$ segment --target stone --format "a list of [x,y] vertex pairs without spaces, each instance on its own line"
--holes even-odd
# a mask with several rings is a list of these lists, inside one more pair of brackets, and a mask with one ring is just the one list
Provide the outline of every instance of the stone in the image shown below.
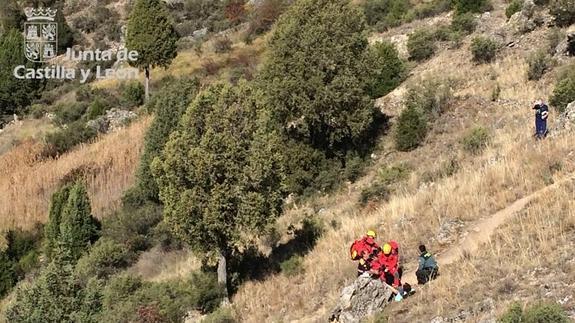
[[563,132],[570,132],[575,130],[575,101],[568,104],[568,105],[563,113],[560,114],[555,122],[555,126],[552,129],[551,137],[552,136],[559,134]]
[[95,119],[87,122],[87,126],[94,129],[100,133],[106,133],[114,131],[122,127],[128,123],[133,119],[137,117],[137,114],[131,111],[124,110],[113,108],[105,112],[106,114]]
[[393,292],[378,279],[373,279],[369,277],[360,276],[351,284],[343,289],[338,303],[332,312],[330,319],[331,322],[352,323],[359,323],[365,318],[376,314],[382,311],[387,305],[392,298]]

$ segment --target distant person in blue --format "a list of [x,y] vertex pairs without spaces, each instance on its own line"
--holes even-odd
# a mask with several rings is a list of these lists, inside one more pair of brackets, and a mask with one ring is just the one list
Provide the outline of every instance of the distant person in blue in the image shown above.
[[536,102],[533,108],[535,111],[535,123],[536,129],[535,136],[537,139],[541,139],[545,138],[548,132],[547,129],[547,121],[549,113],[549,109],[547,105],[540,100]]

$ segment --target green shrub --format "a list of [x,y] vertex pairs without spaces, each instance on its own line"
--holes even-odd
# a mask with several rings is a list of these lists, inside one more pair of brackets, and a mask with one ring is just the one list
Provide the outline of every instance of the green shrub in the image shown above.
[[425,114],[426,118],[433,120],[437,118],[446,111],[453,97],[450,80],[440,81],[437,79],[428,79],[409,87],[405,99],[405,105],[409,108],[413,108]]
[[406,20],[405,18],[410,8],[410,5],[408,1],[400,0],[368,0],[362,5],[367,19],[367,23],[371,26],[375,26],[378,31],[384,31],[389,28],[398,26]]
[[549,304],[542,303],[529,307],[524,313],[524,322],[529,323],[537,323],[541,322],[550,323],[566,323],[570,322],[570,321],[565,312],[561,306],[555,303]]
[[30,115],[35,119],[41,119],[45,115],[47,111],[47,107],[45,105],[41,104],[33,104],[28,110]]
[[547,36],[548,48],[548,54],[550,55],[554,55],[556,54],[556,50],[558,46],[565,37],[565,35],[563,31],[559,28],[554,27],[556,28],[551,28],[548,32]]
[[478,154],[482,152],[486,148],[490,141],[490,135],[487,129],[480,127],[475,127],[468,132],[461,140],[462,145],[464,150],[470,153],[474,154]]
[[575,23],[575,0],[552,0],[550,4],[550,11],[551,15],[555,18],[555,22],[557,26],[561,27],[565,27]]
[[87,110],[88,109],[88,105],[84,103],[71,103],[69,104],[61,104],[55,107],[55,122],[59,125],[64,125],[72,123],[76,121],[80,120]]
[[235,318],[232,311],[229,307],[224,307],[220,308],[216,311],[208,315],[202,319],[202,323],[235,323],[239,321],[235,319]]
[[109,108],[109,107],[105,101],[99,97],[97,97],[90,105],[87,112],[87,120],[93,120],[104,114]]
[[497,322],[502,323],[566,323],[570,321],[563,308],[559,305],[555,303],[541,303],[529,307],[524,311],[519,303],[513,303],[503,315],[498,318]]
[[122,95],[123,100],[128,107],[135,107],[140,106],[144,104],[145,92],[145,88],[140,82],[134,81],[135,82],[130,82],[124,85]]
[[471,51],[473,56],[473,60],[478,63],[487,63],[491,62],[495,59],[499,46],[494,40],[487,38],[479,36],[474,38],[471,45]]
[[499,100],[501,93],[501,87],[498,82],[492,91],[491,96],[491,101],[493,102],[497,102],[495,101]]
[[206,313],[213,312],[221,303],[223,296],[223,289],[218,285],[216,275],[212,273],[194,273],[189,280],[179,280],[170,282],[154,283],[144,282],[139,278],[124,274],[112,277],[102,293],[103,297],[102,301],[103,309],[100,319],[106,322],[132,322],[141,321],[142,309],[148,308],[153,305],[151,312],[169,322],[179,322],[189,310],[196,310]]
[[389,185],[405,180],[409,177],[411,170],[407,164],[402,163],[400,164],[394,165],[390,167],[389,166],[379,170],[378,174],[381,182],[385,185]]
[[500,323],[519,323],[523,322],[523,310],[520,304],[516,302],[512,304],[511,305],[503,315],[498,318],[497,322]]
[[280,263],[280,267],[282,272],[287,276],[290,277],[298,275],[304,272],[303,262],[303,258],[299,255],[295,255]]
[[470,34],[474,32],[477,26],[477,21],[475,17],[472,13],[465,13],[463,14],[456,15],[452,18],[451,29],[454,31],[459,32],[466,35]]
[[409,35],[407,46],[410,60],[421,61],[427,60],[433,56],[436,50],[436,41],[435,37],[432,32],[420,29]]
[[452,6],[452,0],[431,0],[433,1],[425,2],[421,3],[412,10],[413,15],[418,19],[421,19],[438,15],[444,12],[450,11]]
[[76,266],[76,275],[85,280],[94,276],[98,278],[105,278],[116,273],[131,264],[135,259],[135,255],[131,252],[123,245],[109,239],[99,239],[90,250],[88,254],[80,258]]
[[424,140],[427,134],[427,120],[421,111],[412,107],[407,107],[401,114],[398,119],[396,132],[395,133],[395,142],[396,148],[400,151],[409,151],[418,147]]
[[8,256],[4,251],[0,251],[0,298],[3,298],[11,289],[15,284],[17,279],[13,267],[14,265],[12,260]]
[[512,0],[507,7],[505,13],[507,17],[508,19],[516,13],[521,11],[523,6],[523,0]]
[[379,42],[371,47],[369,53],[369,59],[373,74],[369,87],[369,93],[372,98],[378,98],[387,94],[396,88],[406,78],[406,66],[402,59],[399,58],[399,54],[394,45],[388,42]]
[[527,60],[528,64],[528,69],[527,76],[529,80],[538,80],[548,71],[551,66],[551,59],[549,58],[544,50],[538,50],[530,55]]
[[360,195],[359,202],[360,206],[365,206],[371,202],[377,202],[386,200],[389,198],[390,192],[387,186],[380,181],[375,180],[371,185],[364,189],[362,191]]
[[[127,201],[126,197],[133,197],[127,194],[124,198],[124,207],[109,217],[104,218],[102,225],[103,227],[103,235],[115,241],[124,245],[131,251],[140,251],[145,250],[151,247],[153,243],[153,229],[162,219],[162,211],[161,207],[153,203],[148,203],[140,204],[140,202],[131,201]],[[136,204],[134,207],[129,204]]]
[[97,136],[97,131],[91,128],[86,127],[82,122],[78,121],[68,125],[68,127],[49,134],[46,137],[46,147],[43,152],[42,155],[46,157],[56,157],[68,151],[79,144],[88,142]]
[[493,8],[489,0],[452,0],[456,11],[456,14],[460,14],[468,12],[480,13],[491,10]]
[[552,95],[550,99],[550,105],[554,107],[561,113],[566,109],[567,105],[575,100],[575,75],[569,76],[559,80],[554,89]]
[[258,3],[258,4],[248,18],[248,29],[244,37],[247,42],[249,42],[257,36],[269,31],[275,22],[286,9],[289,6],[290,2],[286,0],[265,0]]

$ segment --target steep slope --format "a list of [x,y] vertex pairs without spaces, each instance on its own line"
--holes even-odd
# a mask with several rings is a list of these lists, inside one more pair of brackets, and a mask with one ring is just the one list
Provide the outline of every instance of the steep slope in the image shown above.
[[[378,158],[370,174],[350,187],[347,191],[319,199],[306,207],[300,205],[300,212],[323,209],[319,216],[327,223],[338,223],[330,228],[304,260],[304,274],[289,278],[281,274],[275,275],[264,281],[250,282],[241,287],[234,299],[236,310],[243,321],[252,322],[264,321],[277,322],[299,321],[304,322],[324,321],[339,295],[340,289],[349,284],[355,273],[354,265],[348,258],[347,251],[350,243],[368,228],[377,228],[382,241],[393,239],[400,242],[403,262],[408,271],[415,269],[418,243],[423,242],[439,253],[459,243],[482,220],[515,203],[521,204],[527,200],[520,200],[575,171],[574,133],[566,134],[541,142],[534,142],[531,137],[533,118],[529,107],[536,98],[549,98],[555,72],[547,74],[540,82],[526,81],[526,58],[536,43],[547,34],[546,27],[522,36],[509,36],[515,43],[513,47],[503,47],[493,64],[478,65],[472,62],[469,47],[472,36],[466,37],[461,48],[455,50],[443,49],[431,60],[415,68],[406,84],[417,83],[426,78],[453,79],[456,100],[435,125],[424,146],[411,153],[389,152]],[[357,208],[357,199],[361,188],[367,186],[379,168],[401,162],[411,164],[415,169],[407,183],[399,188],[389,201],[380,205],[374,210]],[[445,299],[446,306],[428,307],[429,298],[433,298],[436,289],[440,289],[458,276],[457,268],[464,259],[455,262],[441,279],[443,285],[430,287],[425,293],[427,300],[419,297],[398,306],[392,322],[421,321],[467,305],[465,298]],[[484,153],[478,156],[467,154],[461,148],[460,139],[473,125],[483,125],[492,133],[492,142]],[[438,167],[451,159],[459,160],[460,168],[453,176],[438,180],[430,184],[424,184],[424,173]],[[505,27],[504,2],[496,2],[496,10],[481,20],[478,33],[490,34],[494,28]],[[501,89],[500,98],[494,102],[488,100],[497,84]],[[392,144],[387,137],[380,145],[384,152],[392,151]],[[468,286],[471,293],[475,287],[468,284],[470,277],[462,276],[459,286]],[[282,221],[290,222],[289,217],[297,218],[298,210],[293,210]],[[525,236],[537,235],[537,227],[529,227]],[[413,307],[421,309],[413,314],[402,316]],[[410,32],[410,26],[405,26],[394,32]],[[532,244],[525,252],[537,253]],[[500,246],[491,245],[488,250],[499,250]],[[537,199],[530,204],[536,207],[541,200]],[[561,227],[560,234],[568,233]],[[420,21],[412,26],[419,27]],[[393,31],[383,37],[393,35]]]

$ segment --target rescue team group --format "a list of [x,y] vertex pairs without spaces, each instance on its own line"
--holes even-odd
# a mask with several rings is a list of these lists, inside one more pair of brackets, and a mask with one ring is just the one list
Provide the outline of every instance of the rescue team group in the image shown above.
[[[399,248],[399,244],[393,240],[379,246],[376,241],[377,236],[375,231],[369,230],[364,237],[353,242],[350,248],[350,253],[351,259],[358,262],[358,276],[370,277],[374,279],[379,279],[386,284],[394,289],[396,301],[400,301],[404,298],[414,293],[409,283],[401,284],[402,269],[400,265]],[[416,273],[418,284],[422,285],[436,278],[439,274],[439,269],[437,263],[431,253],[427,251],[426,247],[422,243],[419,247],[420,254],[419,259],[419,266]]]

